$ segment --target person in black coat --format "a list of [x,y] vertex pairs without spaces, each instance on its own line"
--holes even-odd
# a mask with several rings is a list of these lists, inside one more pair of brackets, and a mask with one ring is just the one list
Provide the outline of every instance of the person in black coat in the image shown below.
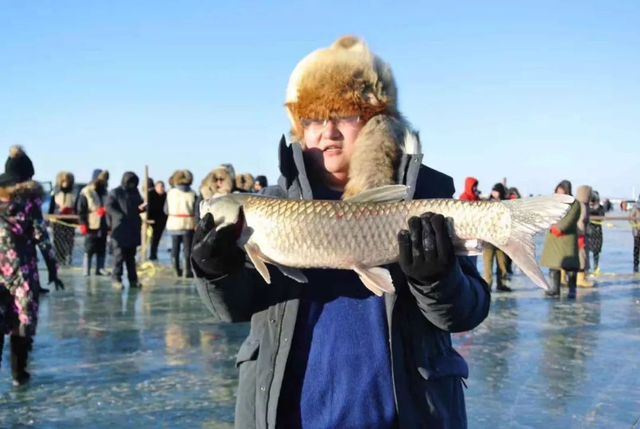
[[157,253],[162,235],[165,229],[168,217],[164,210],[167,195],[165,191],[165,187],[164,182],[160,181],[156,182],[155,185],[151,179],[149,179],[148,190],[148,219],[153,222],[151,226],[153,232],[151,242],[150,254],[149,259],[153,261],[158,260]]
[[142,221],[140,214],[147,208],[138,190],[139,178],[134,172],[126,172],[123,176],[121,185],[110,192],[107,201],[107,211],[109,215],[111,228],[111,238],[113,254],[113,261],[112,280],[115,287],[122,287],[123,265],[126,265],[128,278],[130,287],[139,287],[138,283],[135,260],[137,247],[141,244],[141,235]]

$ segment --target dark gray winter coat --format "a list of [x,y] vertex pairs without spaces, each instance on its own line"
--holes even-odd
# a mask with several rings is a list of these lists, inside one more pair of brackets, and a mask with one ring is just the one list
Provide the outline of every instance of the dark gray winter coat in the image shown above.
[[141,245],[141,229],[142,223],[139,206],[144,202],[137,188],[139,180],[136,174],[128,171],[123,176],[121,185],[110,192],[107,201],[107,213],[110,220],[111,234],[111,238],[120,248],[131,248]]
[[[491,300],[487,285],[467,258],[459,258],[454,270],[447,278],[429,286],[411,285],[397,264],[390,266],[397,293],[384,295],[389,331],[392,368],[398,419],[401,428],[463,428],[467,425],[462,379],[468,377],[468,364],[452,347],[450,333],[471,330],[480,324],[488,314]],[[237,357],[237,365],[240,371],[235,424],[237,428],[275,428],[277,407],[297,316],[300,290],[305,286],[283,276],[276,270],[271,270],[272,284],[268,285],[251,269],[214,282],[201,278],[196,266],[198,293],[218,322],[251,322],[250,334],[241,347]],[[421,164],[421,155],[404,155],[398,170],[398,183],[407,184],[412,198],[451,198],[454,192],[453,179]],[[287,146],[283,139],[280,146],[280,167],[282,175],[277,186],[266,188],[265,194],[279,197],[312,199],[311,187],[304,166],[302,149],[298,143]]]

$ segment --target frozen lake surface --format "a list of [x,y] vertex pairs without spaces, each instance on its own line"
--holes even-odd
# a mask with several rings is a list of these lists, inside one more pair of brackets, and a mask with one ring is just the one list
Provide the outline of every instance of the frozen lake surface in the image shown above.
[[[249,328],[245,325],[213,325],[193,285],[158,275],[142,290],[113,290],[107,278],[87,282],[77,269],[64,270],[61,275],[68,289],[42,298],[40,325],[30,362],[31,384],[17,388],[12,387],[6,349],[0,374],[0,427],[31,425],[39,427],[232,427],[236,380],[235,355]],[[623,222],[605,230],[605,243],[597,289],[579,289],[577,301],[544,299],[542,291],[518,272],[510,284],[515,290],[514,294],[493,294],[491,315],[477,330],[453,336],[456,347],[469,362],[470,372],[466,394],[470,428],[585,427],[628,428],[638,424],[640,410],[640,277],[631,275],[631,232]]]

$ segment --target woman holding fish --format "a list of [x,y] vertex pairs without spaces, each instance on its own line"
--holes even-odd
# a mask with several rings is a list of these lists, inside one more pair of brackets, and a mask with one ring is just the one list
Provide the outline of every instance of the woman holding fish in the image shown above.
[[[262,195],[234,194],[210,199],[201,205],[202,219],[196,230],[192,260],[200,296],[219,322],[251,322],[251,331],[236,357],[240,371],[236,413],[236,428],[294,427],[458,428],[468,426],[461,380],[468,377],[467,362],[452,348],[450,333],[472,330],[486,318],[490,304],[489,288],[465,255],[482,252],[482,240],[502,248],[539,286],[548,287],[534,259],[532,234],[547,228],[565,214],[572,198],[562,196],[504,202],[455,201],[452,178],[423,165],[418,138],[397,108],[397,90],[391,69],[358,38],[345,36],[330,47],[313,52],[299,63],[290,77],[285,103],[292,126],[292,145],[280,140],[280,185],[266,188]],[[245,268],[245,252],[255,269]]]
[[[388,267],[396,292],[379,297],[368,289],[360,278],[376,279],[379,273],[363,268],[364,276],[353,271],[311,269],[303,271],[309,284],[300,283],[270,268],[270,286],[253,270],[244,268],[245,254],[236,245],[237,236],[233,226],[215,231],[211,214],[205,215],[196,232],[193,260],[200,295],[220,322],[252,322],[252,330],[236,358],[240,371],[235,427],[393,427],[400,426],[466,427],[466,415],[461,380],[469,375],[466,362],[451,346],[450,332],[467,331],[481,323],[488,313],[490,300],[486,284],[466,258],[456,258],[443,216],[427,214],[412,219],[395,246],[404,250],[405,260]],[[405,184],[414,198],[451,198],[454,191],[452,178],[420,164],[423,156],[405,147],[405,136],[412,131],[397,109],[397,92],[391,69],[356,37],[342,37],[329,48],[316,51],[302,61],[291,75],[286,102],[295,142],[288,146],[281,140],[281,186],[267,188],[268,195],[292,199],[343,199],[382,185]]]

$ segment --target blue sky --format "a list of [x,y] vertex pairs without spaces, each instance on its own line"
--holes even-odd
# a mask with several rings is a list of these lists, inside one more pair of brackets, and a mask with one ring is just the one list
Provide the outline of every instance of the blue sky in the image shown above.
[[425,163],[454,177],[459,193],[466,175],[478,177],[484,192],[503,177],[526,193],[549,193],[562,178],[572,180],[575,186],[588,183],[608,197],[631,197],[632,185],[640,192],[640,3],[632,1],[430,2],[332,2],[110,1],[0,1],[0,148],[22,143],[34,161],[38,180],[51,180],[59,170],[72,170],[80,182],[88,179],[94,167],[109,168],[115,184],[126,169],[141,173],[148,163],[152,178],[166,180],[174,169],[190,168],[198,181],[220,163],[232,162],[238,171],[267,175],[272,182],[277,178],[277,146],[280,136],[290,129],[283,104],[288,75],[303,56],[347,33],[363,36],[373,50],[392,65],[398,83],[401,110],[421,133]]

